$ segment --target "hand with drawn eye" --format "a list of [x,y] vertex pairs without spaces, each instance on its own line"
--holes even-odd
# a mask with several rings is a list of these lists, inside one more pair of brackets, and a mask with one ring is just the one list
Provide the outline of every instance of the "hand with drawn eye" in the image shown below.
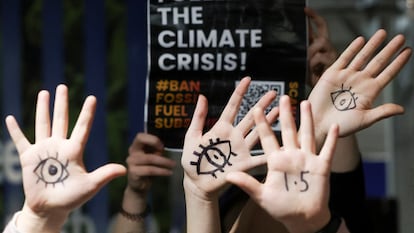
[[55,102],[52,123],[50,122],[49,105],[49,93],[45,91],[39,91],[36,109],[35,132],[35,143],[31,144],[22,132],[13,116],[7,116],[6,121],[7,128],[19,154],[22,171],[23,183],[25,195],[25,201],[22,211],[17,220],[17,228],[23,232],[58,232],[71,211],[87,201],[111,180],[126,173],[126,168],[118,164],[107,164],[89,173],[85,169],[82,157],[91,127],[96,106],[96,97],[90,96],[86,99],[70,137],[67,138],[69,121],[68,116],[68,91],[66,85],[59,85],[56,90]]
[[231,172],[226,176],[227,180],[243,189],[250,197],[254,201],[274,219],[283,223],[290,232],[315,232],[322,228],[329,222],[330,212],[328,207],[329,193],[329,180],[330,168],[338,132],[338,126],[331,127],[326,141],[320,154],[316,155],[314,130],[311,107],[308,101],[301,102],[301,120],[302,134],[298,137],[295,122],[292,114],[289,96],[281,96],[279,104],[283,148],[281,148],[270,126],[264,118],[263,109],[257,108],[254,112],[254,118],[262,147],[267,157],[268,172],[264,184],[246,173],[242,172]]
[[407,48],[401,49],[405,43],[405,39],[403,35],[396,35],[378,54],[374,55],[386,38],[386,32],[381,29],[374,34],[366,44],[362,37],[355,39],[333,64],[326,70],[312,91],[308,99],[312,105],[316,130],[318,148],[319,147],[327,133],[330,126],[335,123],[340,126],[340,136],[346,136],[368,127],[378,121],[388,117],[404,113],[403,107],[392,103],[385,104],[375,107],[373,105],[377,97],[390,81],[394,79],[407,62],[411,54],[411,49]]
[[[225,175],[231,171],[245,171],[262,164],[266,162],[265,156],[250,156],[250,150],[257,141],[257,137],[254,132],[249,134],[254,123],[251,111],[248,113],[241,122],[234,126],[233,123],[237,114],[244,95],[247,91],[250,83],[250,78],[243,78],[236,88],[224,109],[219,119],[216,123],[207,133],[203,134],[204,123],[207,113],[207,100],[204,96],[200,95],[192,120],[185,137],[182,159],[181,162],[184,169],[184,187],[207,199],[209,195],[215,196],[218,192],[225,184]],[[264,109],[269,106],[276,96],[276,93],[272,91],[263,96],[256,104]],[[273,122],[277,116],[277,109],[274,109],[268,113],[268,120]]]
[[304,11],[309,18],[309,36],[308,57],[309,67],[310,73],[308,83],[313,88],[323,73],[329,66],[333,64],[336,59],[338,55],[336,49],[332,44],[329,38],[329,33],[327,24],[324,18],[318,14],[313,9],[306,7]]

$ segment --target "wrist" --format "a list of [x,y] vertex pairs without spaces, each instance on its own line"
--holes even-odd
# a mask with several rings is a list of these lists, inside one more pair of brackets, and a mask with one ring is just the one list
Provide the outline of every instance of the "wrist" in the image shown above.
[[342,221],[342,219],[337,215],[333,213],[332,213],[329,221],[326,225],[315,233],[334,233],[338,232],[339,229],[341,225]]
[[31,209],[25,205],[20,213],[16,218],[15,224],[17,228],[20,232],[33,232],[52,233],[56,233],[60,232],[68,216],[68,213],[44,213],[42,214],[36,213]]
[[140,212],[132,213],[127,211],[122,207],[120,208],[119,213],[125,218],[131,221],[137,222],[141,222],[151,213],[151,209],[149,205],[147,203],[144,210]]
[[329,224],[332,217],[331,212],[327,209],[323,211],[318,212],[318,214],[310,216],[297,216],[282,220],[283,223],[288,230],[289,232],[294,233],[332,233],[330,232],[323,232],[325,231],[319,232],[319,231]]
[[184,175],[183,184],[184,191],[186,198],[192,197],[191,198],[191,199],[203,202],[213,202],[218,200],[218,192],[210,193],[203,190],[202,190],[189,180],[191,179]]
[[124,194],[122,202],[121,208],[127,212],[132,213],[140,213],[144,212],[147,207],[147,196],[148,196],[147,192],[137,192],[129,187],[128,185],[124,190]]

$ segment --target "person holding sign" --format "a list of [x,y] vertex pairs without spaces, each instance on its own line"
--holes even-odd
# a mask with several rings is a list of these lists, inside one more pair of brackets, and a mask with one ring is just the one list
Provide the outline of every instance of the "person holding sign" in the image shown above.
[[18,151],[22,170],[23,185],[25,194],[25,201],[21,211],[17,212],[4,230],[5,233],[30,232],[55,233],[60,231],[70,212],[83,204],[99,191],[102,187],[114,178],[125,175],[126,171],[124,166],[117,164],[108,164],[88,173],[83,164],[82,157],[91,127],[96,106],[96,98],[92,96],[87,97],[72,132],[71,136],[67,138],[69,121],[68,116],[68,91],[66,85],[59,85],[56,90],[55,104],[52,123],[49,115],[49,93],[41,90],[38,95],[36,110],[35,135],[35,143],[31,144],[22,132],[13,116],[8,116],[5,121],[11,137]]
[[149,213],[150,211],[148,204],[149,193],[152,183],[153,178],[159,176],[168,176],[172,175],[172,171],[176,164],[174,160],[168,158],[163,156],[164,146],[162,142],[157,136],[145,133],[138,133],[129,148],[129,154],[126,160],[127,166],[127,185],[125,189],[121,206],[121,212],[117,215],[112,232],[143,232],[141,233],[147,232],[144,219]]

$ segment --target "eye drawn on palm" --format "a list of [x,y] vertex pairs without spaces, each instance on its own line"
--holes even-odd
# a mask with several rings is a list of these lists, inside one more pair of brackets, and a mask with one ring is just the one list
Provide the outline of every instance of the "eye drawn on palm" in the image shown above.
[[49,94],[46,90],[39,92],[36,110],[35,135],[35,144],[30,143],[20,129],[14,117],[10,116],[6,118],[7,127],[19,154],[23,177],[23,182],[25,193],[26,205],[36,212],[45,213],[51,213],[55,210],[62,211],[70,211],[90,199],[101,187],[114,178],[125,174],[126,170],[122,165],[114,164],[107,164],[90,173],[87,172],[82,161],[83,153],[91,127],[96,105],[96,98],[91,96],[86,99],[78,119],[69,138],[67,138],[68,128],[68,91],[66,86],[60,84],[56,90],[56,95],[52,127],[49,115]]
[[265,182],[261,183],[254,178],[247,174],[242,172],[233,172],[228,174],[227,179],[230,182],[237,185],[249,194],[252,199],[275,219],[284,220],[294,217],[295,218],[311,217],[321,213],[321,208],[328,214],[329,178],[330,167],[338,133],[337,125],[330,127],[327,139],[319,155],[315,155],[315,139],[314,135],[312,115],[309,102],[303,102],[301,105],[301,126],[302,132],[299,140],[294,119],[292,115],[289,98],[287,95],[280,98],[280,117],[283,147],[281,148],[269,124],[264,120],[262,109],[257,109],[254,114],[255,118],[256,126],[264,152],[267,156],[267,162],[268,170]]
[[309,100],[312,104],[316,124],[325,134],[331,123],[336,123],[340,125],[340,135],[345,136],[367,127],[382,119],[395,115],[403,113],[403,108],[397,104],[389,103],[374,107],[374,102],[380,93],[392,79],[394,79],[407,62],[411,54],[411,49],[407,48],[401,49],[405,42],[404,36],[400,35],[395,36],[378,54],[374,54],[379,48],[386,38],[386,32],[383,30],[378,30],[366,44],[362,37],[355,39],[341,55],[334,64],[329,67],[324,73],[310,94]]
[[[185,172],[184,182],[196,189],[201,191],[205,194],[214,194],[226,184],[225,177],[229,171],[245,171],[257,166],[264,164],[267,160],[262,156],[250,156],[250,150],[257,141],[257,136],[254,131],[250,132],[254,124],[251,110],[238,125],[234,126],[233,123],[240,106],[243,96],[246,92],[250,82],[250,78],[244,78],[236,88],[216,124],[206,133],[202,134],[207,111],[207,100],[204,96],[200,96],[194,114],[191,124],[186,134],[182,158],[181,162]],[[266,109],[276,97],[276,92],[269,92],[260,99],[256,105]],[[277,109],[274,109],[267,114],[267,120],[273,122],[277,116]]]

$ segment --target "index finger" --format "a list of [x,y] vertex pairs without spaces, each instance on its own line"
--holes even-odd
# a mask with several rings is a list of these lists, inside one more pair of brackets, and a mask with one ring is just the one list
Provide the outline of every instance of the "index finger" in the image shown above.
[[259,135],[260,141],[265,154],[269,155],[275,151],[280,149],[280,147],[274,133],[265,117],[263,108],[258,107],[256,108],[255,108],[253,113],[254,115],[254,119],[256,124],[256,128],[255,129]]
[[307,16],[311,18],[313,23],[316,25],[317,31],[318,36],[327,38],[329,35],[327,24],[324,18],[318,14],[315,10],[311,9],[312,8],[305,7],[305,12]]
[[250,83],[250,77],[246,77],[241,80],[239,84],[235,89],[231,96],[222,113],[220,117],[219,121],[221,120],[226,122],[230,122],[232,123],[239,110],[240,105],[244,95],[247,91]]
[[199,95],[195,110],[194,111],[192,119],[185,136],[185,138],[197,137],[201,135],[204,127],[204,122],[207,115],[208,107],[208,105],[206,97],[202,95]]
[[149,153],[158,152],[162,152],[164,148],[163,141],[162,143],[161,139],[154,135],[146,133],[138,133],[134,139],[130,147],[129,146],[129,151],[130,153],[134,151],[143,150]]

